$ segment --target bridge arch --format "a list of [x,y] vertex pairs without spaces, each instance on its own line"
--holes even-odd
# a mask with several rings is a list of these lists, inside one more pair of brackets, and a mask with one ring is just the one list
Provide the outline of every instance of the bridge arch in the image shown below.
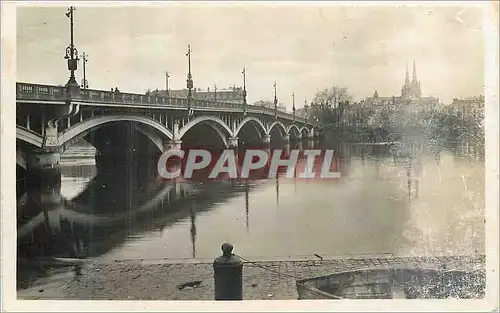
[[301,128],[300,129],[300,133],[303,137],[304,135],[305,133],[305,136],[309,136],[311,132],[310,129],[305,126]]
[[302,137],[309,137],[311,134],[311,130],[305,126],[300,128],[300,133]]
[[274,127],[278,126],[281,131],[281,136],[283,137],[288,134],[287,131],[287,129],[282,122],[276,121],[270,125],[268,129],[267,133],[270,134]]
[[[233,137],[233,132],[225,122],[218,118],[209,116],[203,116],[195,119],[191,121],[186,124],[179,130],[179,134],[178,138],[180,139],[193,127],[199,124],[204,123],[208,124],[212,128],[218,133],[224,143],[227,144],[226,135]],[[225,132],[227,134],[224,134],[224,130]]]
[[312,127],[310,131],[311,136],[318,136],[319,134],[320,127],[315,125],[315,126]]
[[296,124],[292,124],[288,127],[287,132],[287,134],[290,135],[292,135],[292,130],[295,130],[295,137],[300,137],[301,133],[299,128]]
[[238,135],[244,126],[248,123],[252,123],[253,126],[255,126],[256,130],[263,133],[266,133],[266,128],[262,122],[258,119],[254,117],[246,117],[246,118],[242,120],[235,131],[234,136],[238,136]]
[[76,124],[63,132],[58,137],[59,144],[63,146],[71,140],[78,138],[82,138],[90,132],[91,130],[108,123],[121,121],[136,122],[144,125],[149,126],[159,131],[163,135],[169,139],[173,139],[173,135],[171,131],[161,124],[152,119],[145,117],[129,115],[118,115],[114,116],[107,116],[95,117]]
[[22,127],[16,126],[16,139],[18,139],[25,142],[30,144],[36,147],[41,148],[43,144],[43,137],[37,133],[34,132],[29,130]]
[[163,144],[164,140],[155,132],[149,127],[146,126],[142,124],[137,123],[134,125],[136,130],[137,130],[145,136],[161,151],[163,151]]

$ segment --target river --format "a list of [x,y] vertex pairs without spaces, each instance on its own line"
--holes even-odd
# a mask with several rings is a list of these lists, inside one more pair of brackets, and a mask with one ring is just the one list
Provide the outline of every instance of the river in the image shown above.
[[[211,259],[220,255],[220,245],[224,242],[231,242],[235,248],[234,252],[249,259],[258,260],[282,258],[289,259],[314,258],[315,253],[324,258],[330,257],[392,254],[401,256],[484,254],[484,156],[474,154],[469,147],[443,147],[423,150],[409,168],[408,162],[389,147],[342,145],[337,162],[343,176],[334,180],[297,180],[284,177],[237,183],[221,182],[199,184],[181,183],[171,186],[139,181],[128,189],[110,188],[114,181],[118,187],[125,183],[119,177],[102,181],[97,174],[91,147],[72,148],[65,152],[62,165],[61,203],[51,213],[31,212],[32,218],[19,222],[18,255],[22,257],[45,256],[77,256],[98,259]],[[25,213],[34,209],[17,208]],[[119,202],[124,198],[135,198],[127,202]]]

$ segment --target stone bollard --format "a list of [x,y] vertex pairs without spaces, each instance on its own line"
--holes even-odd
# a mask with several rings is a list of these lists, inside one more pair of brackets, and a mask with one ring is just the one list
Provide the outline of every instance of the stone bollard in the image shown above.
[[215,259],[213,264],[214,270],[215,300],[243,300],[243,290],[242,285],[243,281],[242,276],[243,262],[232,253],[233,247],[230,243],[224,243],[222,246],[223,255]]

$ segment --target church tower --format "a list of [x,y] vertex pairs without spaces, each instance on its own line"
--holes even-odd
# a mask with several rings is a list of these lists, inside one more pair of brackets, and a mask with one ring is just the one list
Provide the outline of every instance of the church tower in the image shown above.
[[421,96],[421,92],[420,83],[417,78],[416,67],[416,63],[417,62],[413,61],[413,72],[411,86],[411,94],[412,96],[420,98]]
[[401,96],[406,98],[411,96],[411,86],[409,78],[409,77],[408,65],[406,61],[405,83],[402,88],[401,95]]

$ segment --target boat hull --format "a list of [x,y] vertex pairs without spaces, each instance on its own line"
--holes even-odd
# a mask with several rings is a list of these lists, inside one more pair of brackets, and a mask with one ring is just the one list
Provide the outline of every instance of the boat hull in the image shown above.
[[297,288],[299,299],[444,299],[448,298],[471,299],[483,298],[486,279],[484,271],[471,271],[405,268],[386,268],[382,269],[364,269],[344,272],[297,281]]

